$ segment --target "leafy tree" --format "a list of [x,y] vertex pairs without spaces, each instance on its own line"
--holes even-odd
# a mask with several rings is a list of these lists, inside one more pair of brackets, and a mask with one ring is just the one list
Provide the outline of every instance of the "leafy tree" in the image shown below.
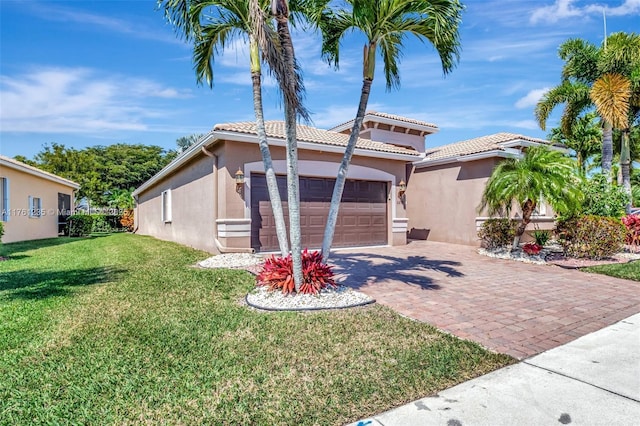
[[579,168],[582,174],[586,172],[586,162],[592,155],[597,154],[600,150],[602,131],[599,125],[596,121],[597,117],[597,113],[591,112],[576,119],[570,126],[569,131],[566,131],[562,125],[552,129],[548,137],[551,141],[563,144],[575,152],[576,157]]
[[320,25],[324,36],[322,49],[324,57],[337,67],[339,64],[340,42],[346,34],[354,30],[362,33],[366,39],[363,56],[363,78],[359,104],[350,136],[338,173],[334,188],[323,240],[322,250],[324,262],[328,260],[334,234],[340,204],[350,162],[353,154],[367,106],[372,83],[374,78],[377,54],[382,57],[387,89],[398,88],[400,84],[398,65],[402,54],[404,40],[411,35],[434,46],[439,54],[443,73],[447,74],[453,69],[459,58],[459,27],[463,5],[457,0],[385,0],[348,0],[342,3],[346,6],[321,16]]
[[204,136],[203,134],[190,134],[192,135],[180,137],[176,140],[176,144],[178,148],[178,153],[184,152],[187,149],[192,145],[199,141],[198,140]]
[[628,196],[622,188],[613,184],[602,174],[596,174],[582,184],[581,188],[584,198],[579,209],[573,212],[568,212],[569,216],[586,215],[613,217],[620,217],[624,215],[625,211],[625,207],[628,202]]
[[576,174],[573,160],[558,151],[552,150],[544,146],[535,146],[528,149],[522,158],[504,160],[495,168],[484,190],[481,203],[478,210],[488,209],[489,215],[502,214],[510,214],[513,205],[518,205],[522,213],[522,220],[517,229],[513,244],[514,251],[518,246],[520,239],[524,232],[538,203],[543,199],[551,205],[556,213],[562,213],[576,210],[580,204],[582,197],[579,184],[581,178]]
[[107,146],[94,146],[79,150],[72,148],[68,148],[61,144],[54,143],[46,146],[37,154],[31,163],[44,170],[74,181],[80,184],[77,200],[86,197],[95,205],[108,206],[110,195],[118,190],[126,190],[133,187],[137,187],[146,181],[154,175],[175,157],[175,152],[171,151],[167,152],[162,148],[158,146],[119,144]]

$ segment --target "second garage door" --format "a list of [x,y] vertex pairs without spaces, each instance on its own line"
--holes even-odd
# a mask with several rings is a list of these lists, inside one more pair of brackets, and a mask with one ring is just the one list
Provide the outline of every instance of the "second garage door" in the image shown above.
[[[383,182],[358,180],[348,180],[345,186],[335,232],[333,247],[367,246],[387,244],[387,184]],[[317,248],[321,247],[325,225],[335,179],[308,177],[301,177],[300,182],[302,247]],[[257,251],[274,251],[279,249],[271,207],[264,174],[251,174],[251,210],[252,220],[251,245]],[[286,186],[286,176],[278,176],[278,184],[283,204],[285,219],[288,225],[288,210]]]

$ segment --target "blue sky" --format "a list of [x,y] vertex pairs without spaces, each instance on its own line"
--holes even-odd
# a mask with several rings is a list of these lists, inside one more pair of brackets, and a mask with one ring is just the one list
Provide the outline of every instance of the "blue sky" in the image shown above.
[[[177,137],[209,131],[216,123],[253,120],[250,79],[246,46],[241,38],[214,62],[214,88],[197,86],[192,64],[190,47],[179,40],[151,0],[127,1],[40,1],[0,0],[0,153],[8,156],[23,155],[31,157],[47,143],[56,142],[75,148],[124,142],[154,144],[173,150]],[[413,40],[407,43],[400,69],[401,89],[387,93],[379,64],[368,109],[420,119],[437,124],[441,132],[427,138],[427,146],[436,146],[505,130],[541,138],[547,134],[536,126],[532,110],[544,91],[558,83],[562,63],[557,57],[557,46],[568,38],[579,37],[600,44],[603,38],[602,10],[606,8],[608,32],[640,32],[640,0],[579,1],[575,0],[467,0],[461,28],[462,54],[458,67],[444,78],[434,48]],[[304,73],[308,104],[316,127],[329,128],[354,117],[361,87],[361,60],[363,40],[356,32],[344,40],[338,72],[321,62],[318,34],[298,33],[293,43]],[[266,119],[282,119],[278,93],[272,80],[266,78],[264,90]],[[551,127],[557,124],[557,111],[549,122]]]

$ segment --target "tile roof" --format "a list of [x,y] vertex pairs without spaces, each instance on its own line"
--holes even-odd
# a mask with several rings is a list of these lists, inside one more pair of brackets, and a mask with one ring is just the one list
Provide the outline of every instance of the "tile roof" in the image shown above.
[[[345,147],[349,139],[348,135],[332,131],[325,130],[303,125],[297,125],[297,140],[303,142],[308,142],[321,145],[328,145]],[[413,149],[367,139],[359,138],[356,144],[356,148],[373,151],[386,152],[397,154],[413,155],[417,157],[422,154]],[[228,131],[253,135],[257,135],[256,126],[256,122],[235,122],[218,124],[214,127],[214,131]],[[268,137],[283,139],[286,137],[284,121],[265,121],[266,132]]]
[[451,157],[455,157],[485,152],[495,150],[506,150],[502,144],[513,141],[521,140],[548,145],[553,145],[550,141],[525,136],[518,134],[503,132],[458,142],[426,150],[425,162],[426,161]]
[[25,169],[32,174],[40,175],[43,178],[51,180],[55,180],[61,183],[66,184],[77,189],[81,186],[75,182],[46,171],[40,169],[6,156],[0,155],[0,162],[4,162],[8,167],[15,166],[20,168]]
[[[430,127],[438,130],[438,126],[435,124],[419,120],[409,118],[397,115],[373,111],[366,111],[365,116],[364,123],[366,120],[367,116],[375,116],[379,117],[398,121],[421,126]],[[354,119],[352,119],[334,127],[333,129],[339,128],[344,126],[350,123],[353,123]]]

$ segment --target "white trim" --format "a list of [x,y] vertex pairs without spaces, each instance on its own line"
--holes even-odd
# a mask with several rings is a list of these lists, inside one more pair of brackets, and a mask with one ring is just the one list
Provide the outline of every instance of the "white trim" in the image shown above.
[[[438,127],[427,126],[402,120],[379,116],[374,114],[366,114],[363,118],[363,126],[368,122],[388,124],[394,126],[409,128],[414,130],[418,130],[427,134],[434,134],[440,131]],[[347,122],[329,129],[330,131],[339,132],[352,128],[355,120],[353,119]],[[374,125],[374,129],[378,127]]]
[[508,150],[492,150],[474,154],[453,156],[431,160],[427,158],[411,163],[417,168],[425,168],[445,164],[460,162],[466,162],[495,157],[504,158],[519,158],[523,155],[519,151],[510,149]]
[[[387,202],[391,204],[392,221],[396,216],[396,204],[393,194],[397,194],[396,185],[397,184],[395,175],[389,173],[378,169],[356,165],[350,165],[347,174],[347,179],[354,179],[378,181],[391,183],[391,190],[387,197]],[[298,166],[299,170],[303,170],[299,177],[319,177],[336,178],[340,164],[332,162],[305,160],[298,160]],[[261,160],[260,162],[245,163],[244,167],[245,181],[245,218],[251,218],[251,173],[264,173],[264,166]],[[286,174],[286,160],[273,160],[273,167],[276,174]]]
[[408,224],[409,218],[393,218],[392,221],[392,232],[395,233],[406,233],[408,226]]
[[201,148],[208,144],[209,141],[216,143],[217,139],[213,138],[213,132],[210,132],[205,135],[197,142],[192,145],[152,177],[133,191],[132,196],[137,196],[141,193],[155,184],[165,177],[169,175],[180,166],[186,163],[201,152]]
[[[161,221],[164,223],[168,223],[172,222],[172,193],[171,188],[161,192]],[[166,200],[166,210],[165,207],[165,198]]]
[[[28,198],[28,206],[29,208],[28,213],[28,217],[38,219],[42,216],[42,201],[41,197],[37,197],[29,195]],[[36,201],[37,199],[37,205]]]
[[0,164],[5,167],[20,171],[37,177],[57,183],[77,190],[80,188],[80,185],[76,183],[63,178],[40,170],[31,166],[20,163],[15,160],[11,161],[0,158]]
[[217,231],[217,238],[230,238],[251,237],[251,219],[243,218],[241,219],[216,219]]
[[539,146],[542,145],[548,147],[549,149],[559,151],[565,153],[569,150],[560,146],[550,144],[546,144],[541,142],[537,142],[520,139],[500,143],[500,145],[506,147],[504,148],[525,147]]

